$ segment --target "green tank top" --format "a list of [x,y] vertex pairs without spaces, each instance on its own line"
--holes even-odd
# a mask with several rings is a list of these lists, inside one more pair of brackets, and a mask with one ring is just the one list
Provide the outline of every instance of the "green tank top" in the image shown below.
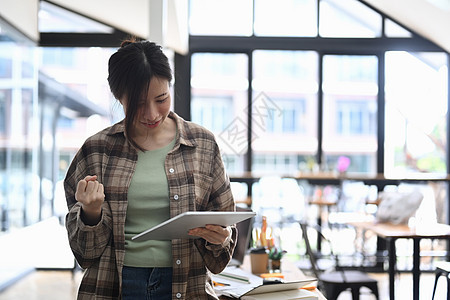
[[128,200],[127,213],[125,225],[125,254],[124,265],[134,267],[172,267],[172,256],[171,241],[152,240],[139,242],[131,240],[131,237],[160,223],[170,218],[169,193],[168,183],[165,171],[164,163],[168,152],[174,147],[175,139],[170,143],[162,148],[139,153],[135,172],[132,178],[128,193]]

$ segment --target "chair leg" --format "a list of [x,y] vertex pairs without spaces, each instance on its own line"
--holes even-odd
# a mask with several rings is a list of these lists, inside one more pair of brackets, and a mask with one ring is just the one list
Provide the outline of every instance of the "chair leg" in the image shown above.
[[360,287],[352,287],[351,290],[352,296],[352,300],[359,300],[360,296]]
[[376,283],[368,285],[367,286],[372,292],[375,296],[377,300],[379,299],[378,284]]
[[432,300],[434,300],[434,298],[436,290],[439,277],[442,275],[442,272],[438,270],[436,270],[435,280],[432,296]]
[[[450,276],[449,278],[450,274],[447,273],[446,275],[447,279],[447,300],[450,300]],[[434,297],[434,294],[433,295]]]
[[347,289],[342,287],[341,287],[331,284],[327,284],[325,287],[326,296],[328,300],[336,300],[341,292]]
[[324,286],[325,290],[325,294],[327,298],[327,299],[331,300],[335,300],[337,299],[333,299],[333,297],[335,293],[335,287],[332,285],[327,285],[329,284],[325,285]]

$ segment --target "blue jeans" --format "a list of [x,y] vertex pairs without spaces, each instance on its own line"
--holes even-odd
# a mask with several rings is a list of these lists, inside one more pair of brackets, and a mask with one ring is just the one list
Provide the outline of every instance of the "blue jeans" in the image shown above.
[[124,266],[122,273],[122,300],[137,300],[135,299],[143,300],[172,300],[172,267],[156,268],[150,268],[130,267]]

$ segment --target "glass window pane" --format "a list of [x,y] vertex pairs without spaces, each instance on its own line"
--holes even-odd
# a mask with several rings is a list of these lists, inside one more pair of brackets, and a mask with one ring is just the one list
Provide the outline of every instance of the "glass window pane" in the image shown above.
[[191,86],[192,90],[191,111],[191,115],[192,121],[204,126],[213,132],[221,149],[225,165],[227,169],[228,173],[240,173],[244,171],[244,156],[247,152],[247,137],[248,131],[246,110],[248,101],[247,91],[248,89],[248,56],[243,54],[200,53],[196,53],[192,55]]
[[308,51],[274,51],[258,50],[253,53],[254,78],[252,82],[253,93],[252,110],[252,129],[253,133],[252,148],[254,152],[252,170],[259,174],[267,172],[280,174],[297,173],[299,169],[299,165],[307,160],[317,152],[317,77],[318,57],[316,52]]
[[302,36],[304,37],[317,36],[317,0],[284,0],[280,1],[262,0],[255,0],[255,16],[254,29],[255,35],[262,36]]
[[382,19],[380,15],[363,4],[356,0],[320,0],[319,25],[319,35],[323,37],[364,37],[368,38],[379,37],[381,36]]
[[448,67],[445,53],[411,53],[399,51],[386,52],[386,91],[385,170],[386,174],[394,176],[406,176],[410,174],[427,172],[446,175],[446,152],[447,145],[446,138],[447,132],[446,120],[447,116],[448,78]]
[[195,35],[248,36],[252,36],[253,8],[253,0],[190,0],[189,25],[189,30],[191,35]]
[[323,72],[324,76],[323,87],[324,102],[323,123],[323,144],[324,156],[322,169],[329,171],[338,171],[338,163],[339,157],[344,156],[350,158],[350,166],[345,171],[356,173],[376,173],[376,162],[377,140],[376,132],[377,100],[378,89],[377,84],[377,69],[378,61],[375,56],[360,56],[326,55],[323,62]]
[[45,47],[41,49],[41,71],[61,83],[85,97],[94,103],[104,107],[110,107],[112,98],[107,81],[106,82],[107,74],[108,58],[116,50],[112,48],[84,47],[75,48],[69,47]]
[[[59,47],[47,47],[42,50],[42,63],[43,67],[47,72],[51,72],[52,68],[64,67],[69,68],[73,68],[80,65],[75,62],[76,48],[63,47],[57,48]],[[83,62],[84,65],[87,62]]]
[[0,89],[0,137],[2,140],[7,138],[9,134],[8,130],[10,126],[10,120],[11,112],[10,114],[11,104],[12,90],[10,89]]
[[386,18],[385,21],[385,35],[388,37],[410,37],[412,36],[411,32],[410,32],[401,26],[391,20]]
[[82,16],[58,6],[45,1],[40,1],[40,5],[38,23],[40,33],[41,32],[55,32],[100,33],[113,33],[114,29],[111,27]]
[[11,43],[3,42],[1,43],[2,47],[0,47],[0,79],[7,78],[12,78],[13,62],[12,58],[15,49],[13,44]]

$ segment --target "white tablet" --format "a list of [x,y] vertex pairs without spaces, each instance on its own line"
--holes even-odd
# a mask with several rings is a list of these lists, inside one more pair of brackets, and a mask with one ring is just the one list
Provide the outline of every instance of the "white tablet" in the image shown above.
[[169,240],[183,238],[198,238],[187,234],[190,228],[203,227],[208,224],[226,226],[234,224],[255,216],[256,212],[237,212],[207,211],[190,211],[181,214],[132,237],[132,240],[140,241],[151,240]]

